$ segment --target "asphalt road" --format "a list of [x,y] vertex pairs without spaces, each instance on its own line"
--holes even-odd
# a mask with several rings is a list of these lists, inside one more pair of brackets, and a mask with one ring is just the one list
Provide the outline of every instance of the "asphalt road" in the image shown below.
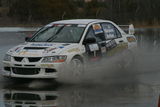
[[[0,76],[0,107],[13,107],[17,104],[17,107],[28,107],[28,105],[37,106],[45,106],[49,107],[53,106],[70,107],[158,107],[158,102],[160,91],[160,51],[156,48],[153,47],[149,48],[144,48],[141,46],[136,53],[136,62],[132,69],[125,70],[125,71],[113,68],[110,66],[105,68],[107,70],[99,71],[102,69],[95,69],[94,75],[89,74],[88,77],[92,77],[90,81],[86,81],[79,83],[70,84],[70,80],[64,82],[63,80],[59,81],[61,84],[58,83],[52,80],[32,80],[27,82],[23,81],[16,82],[12,80],[7,80]],[[26,35],[26,33],[0,32],[0,60],[1,62],[4,55],[7,50],[12,47],[20,43],[24,43],[24,38]],[[0,69],[4,66],[2,64],[0,61]]]

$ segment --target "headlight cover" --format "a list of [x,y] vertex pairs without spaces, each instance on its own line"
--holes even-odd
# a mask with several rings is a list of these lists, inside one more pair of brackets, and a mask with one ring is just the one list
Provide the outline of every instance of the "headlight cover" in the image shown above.
[[4,59],[2,60],[7,61],[11,61],[11,55],[5,54]]
[[59,56],[54,56],[44,57],[42,61],[42,63],[57,63],[64,62],[66,60],[67,56],[63,55]]

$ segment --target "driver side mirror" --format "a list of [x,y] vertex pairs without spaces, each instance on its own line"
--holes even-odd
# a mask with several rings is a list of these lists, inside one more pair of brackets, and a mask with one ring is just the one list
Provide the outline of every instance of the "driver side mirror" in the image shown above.
[[26,42],[29,41],[31,37],[25,37],[25,40]]
[[96,43],[96,39],[92,37],[85,39],[83,43],[84,44],[89,44]]
[[30,40],[31,39],[33,35],[30,33],[25,37],[25,40],[26,42]]

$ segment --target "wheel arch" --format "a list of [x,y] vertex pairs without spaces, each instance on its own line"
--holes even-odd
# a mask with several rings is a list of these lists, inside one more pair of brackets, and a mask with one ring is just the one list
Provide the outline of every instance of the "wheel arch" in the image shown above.
[[75,58],[77,58],[82,61],[83,64],[84,62],[84,60],[82,56],[77,54],[78,55],[74,55],[71,60]]

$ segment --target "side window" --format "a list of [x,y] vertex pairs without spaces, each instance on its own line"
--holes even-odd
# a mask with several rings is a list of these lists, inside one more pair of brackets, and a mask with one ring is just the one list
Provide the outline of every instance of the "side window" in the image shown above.
[[85,39],[91,38],[95,38],[95,35],[92,28],[90,27],[88,30],[87,34]]
[[97,42],[105,41],[106,40],[104,34],[103,30],[100,24],[93,24],[88,30],[86,37],[86,39],[92,37],[94,37],[95,38]]
[[113,25],[109,23],[104,23],[103,22],[102,27],[104,31],[105,39],[112,39],[121,37],[121,35],[117,28]]

